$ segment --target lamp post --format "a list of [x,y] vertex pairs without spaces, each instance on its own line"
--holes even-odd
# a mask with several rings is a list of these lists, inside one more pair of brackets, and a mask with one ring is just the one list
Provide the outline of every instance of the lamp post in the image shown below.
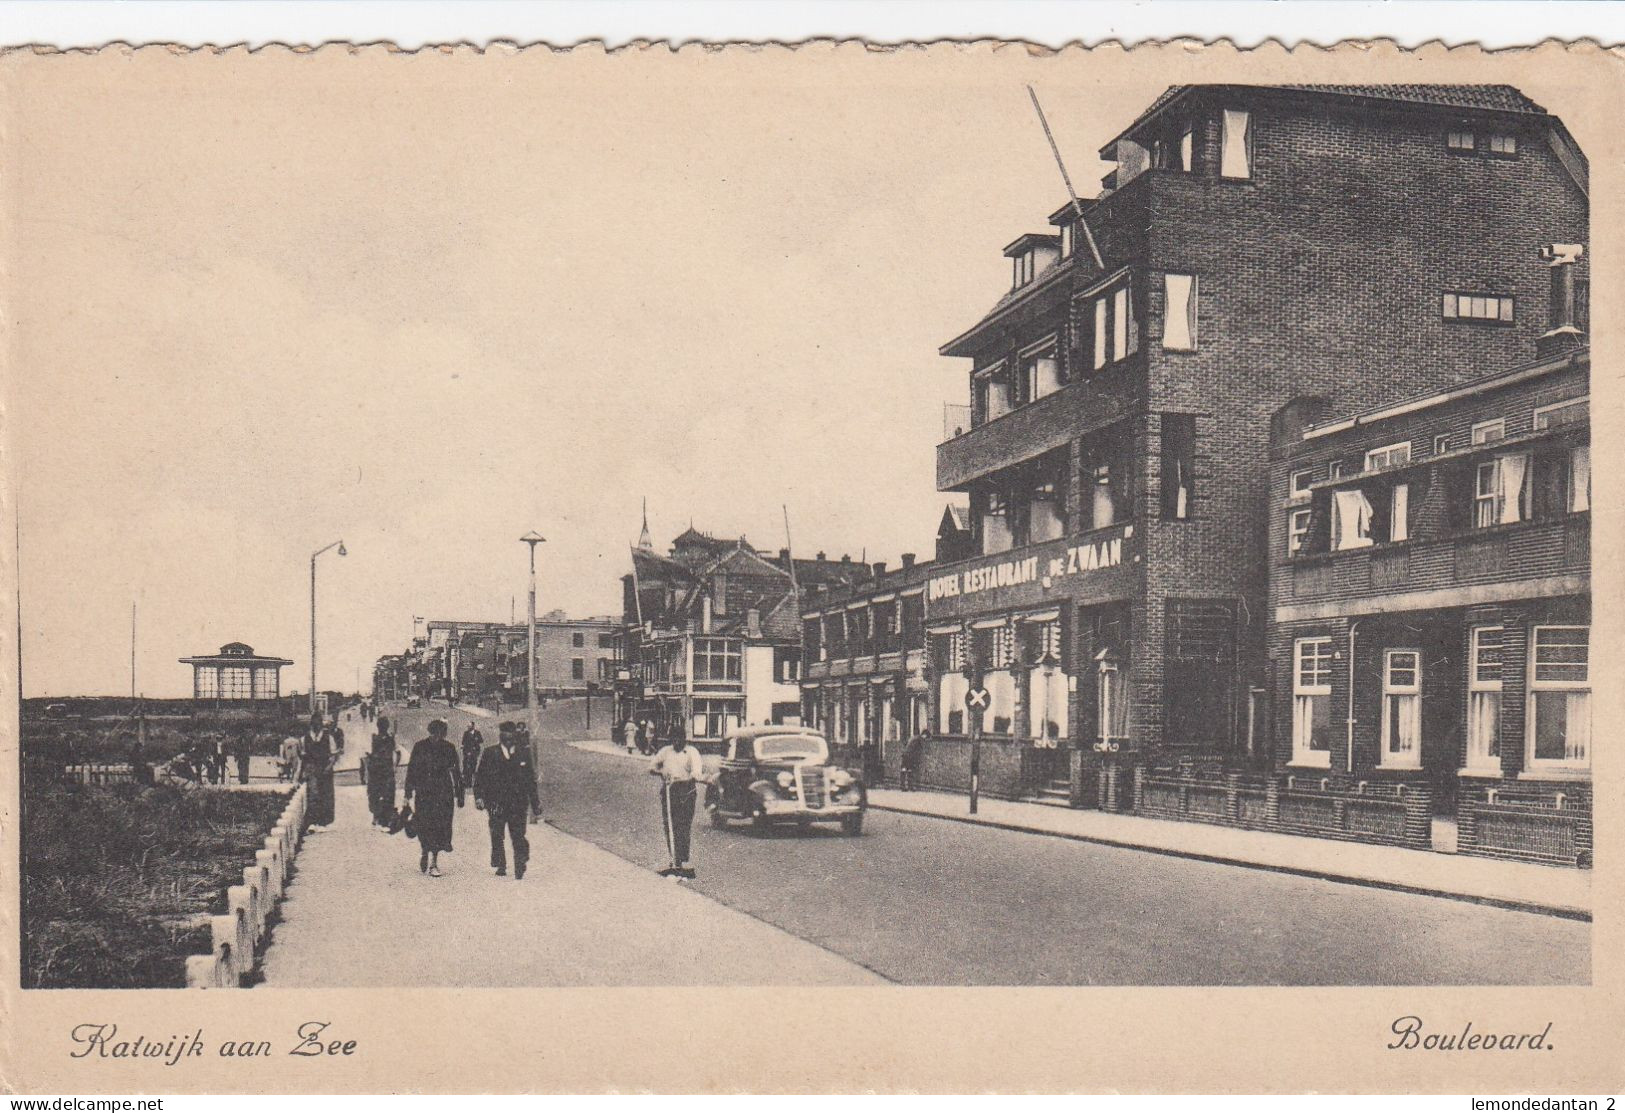
[[537,681],[536,574],[536,547],[546,539],[533,530],[520,538],[529,548],[529,575],[526,708],[532,760],[536,778],[539,788],[541,777],[539,754],[540,743],[536,693]]
[[317,711],[316,604],[316,561],[319,556],[336,547],[341,558],[348,554],[341,539],[312,553],[310,561],[310,601],[311,605],[310,618],[310,681],[309,710],[313,715]]

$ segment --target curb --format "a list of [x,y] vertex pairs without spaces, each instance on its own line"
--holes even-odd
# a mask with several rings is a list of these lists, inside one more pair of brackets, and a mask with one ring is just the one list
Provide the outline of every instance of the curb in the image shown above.
[[227,889],[228,910],[225,915],[211,917],[212,947],[211,954],[188,956],[185,963],[185,988],[238,988],[257,965],[256,946],[267,934],[271,917],[291,875],[292,861],[302,841],[307,799],[307,785],[299,784],[277,822],[263,840],[263,848],[254,853],[254,862],[243,870],[243,883]]
[[1266,871],[1336,883],[1452,900],[1591,923],[1594,917],[1590,910],[1568,906],[1436,889],[1399,882],[1292,866],[1267,863],[1201,852],[1151,846],[1099,836],[1062,832],[1010,822],[918,811],[871,802],[869,809],[1028,834],[1046,836],[1185,859]]

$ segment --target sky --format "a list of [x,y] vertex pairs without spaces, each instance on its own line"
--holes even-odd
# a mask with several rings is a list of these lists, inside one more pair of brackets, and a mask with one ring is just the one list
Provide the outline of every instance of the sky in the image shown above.
[[319,686],[365,689],[376,657],[406,648],[415,618],[503,619],[526,608],[525,532],[540,530],[539,610],[615,614],[644,497],[657,547],[688,526],[779,549],[787,505],[796,551],[894,561],[906,550],[929,556],[944,501],[933,486],[943,402],[966,402],[968,366],[936,350],[983,315],[1010,284],[1003,245],[1045,223],[1067,196],[1024,87],[1036,83],[1075,183],[1089,196],[1106,170],[1094,153],[1167,85],[1166,67],[1034,58],[1019,48],[951,56],[848,48],[806,51],[428,54],[175,56],[159,50],[44,59],[10,56],[0,73],[9,318],[8,469],[17,493],[24,695],[129,692],[131,604],[139,609],[135,684],[148,696],[190,695],[190,671],[176,660],[236,640],[293,660],[283,690],[309,685],[310,553],[341,538],[349,555],[319,558]]

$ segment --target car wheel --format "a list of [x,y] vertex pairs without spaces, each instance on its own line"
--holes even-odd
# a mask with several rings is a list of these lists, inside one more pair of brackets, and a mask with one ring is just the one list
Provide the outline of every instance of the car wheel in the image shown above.
[[719,806],[712,804],[708,809],[709,816],[712,827],[718,830],[725,830],[728,826],[728,817],[724,814]]
[[843,833],[847,836],[852,837],[861,836],[865,813],[861,811],[842,818],[840,822]]
[[753,829],[758,836],[769,836],[772,832],[772,825],[769,819],[765,806],[761,801],[757,800],[754,805],[751,817]]

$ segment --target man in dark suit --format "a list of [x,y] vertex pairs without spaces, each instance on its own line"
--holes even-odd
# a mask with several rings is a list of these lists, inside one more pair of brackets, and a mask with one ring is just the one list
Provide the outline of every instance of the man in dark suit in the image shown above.
[[474,786],[476,807],[487,811],[491,845],[491,863],[498,876],[506,876],[505,837],[512,839],[515,879],[523,879],[530,851],[526,830],[527,819],[532,810],[539,818],[540,802],[530,748],[521,740],[513,723],[503,722],[499,729],[499,744],[484,751],[480,759]]

